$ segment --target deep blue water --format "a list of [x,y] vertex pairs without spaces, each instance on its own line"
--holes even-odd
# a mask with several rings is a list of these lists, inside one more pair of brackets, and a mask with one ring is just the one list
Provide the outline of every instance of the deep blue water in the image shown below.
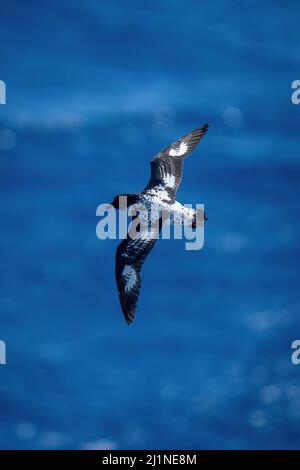
[[[291,103],[291,82],[299,78],[299,2],[259,1],[140,1],[52,0],[20,2],[15,0],[0,4],[0,79],[7,83],[7,105],[0,105],[0,213],[1,221],[0,338],[7,344],[7,364],[0,367],[0,447],[29,449],[98,448],[196,448],[201,449],[300,448],[300,367],[291,363],[291,342],[300,338],[299,249],[299,223],[300,175],[299,142],[300,107]],[[101,241],[96,238],[96,207],[119,193],[140,191],[149,177],[149,161],[155,153],[191,129],[207,121],[211,126],[206,138],[186,162],[184,176],[177,198],[184,203],[204,203],[209,219],[205,227],[205,248],[200,251],[185,251],[183,241],[159,241],[144,267],[142,290],[135,324],[128,328],[121,315],[114,279],[114,258],[117,241]]]

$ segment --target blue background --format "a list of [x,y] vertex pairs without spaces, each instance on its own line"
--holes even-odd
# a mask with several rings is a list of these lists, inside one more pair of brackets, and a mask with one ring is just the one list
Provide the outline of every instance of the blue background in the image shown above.
[[[81,448],[195,448],[202,449],[300,448],[300,368],[291,363],[291,342],[300,338],[299,251],[299,131],[300,107],[291,103],[291,82],[299,78],[299,1],[226,1],[116,0],[109,2],[92,0],[4,1],[1,5],[0,54],[0,78],[7,82],[7,104],[0,107],[0,250],[0,338],[7,343],[7,365],[0,367],[0,448]],[[186,162],[184,176],[177,198],[184,203],[204,203],[209,219],[205,228],[205,248],[199,252],[185,251],[183,241],[159,241],[143,268],[143,285],[135,324],[128,328],[121,314],[114,279],[114,258],[117,241],[101,241],[96,238],[96,207],[119,193],[140,191],[149,177],[149,161],[156,152],[190,130],[207,121],[211,126],[206,137]]]

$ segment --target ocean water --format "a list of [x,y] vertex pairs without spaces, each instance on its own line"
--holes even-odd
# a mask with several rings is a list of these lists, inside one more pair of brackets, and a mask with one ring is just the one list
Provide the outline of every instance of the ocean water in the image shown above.
[[[291,343],[300,337],[299,252],[299,217],[300,181],[299,140],[300,107],[291,103],[291,82],[299,78],[299,2],[220,1],[211,2],[158,0],[146,1],[47,0],[22,2],[15,0],[1,4],[0,34],[1,58],[0,77],[7,85],[7,105],[0,105],[0,250],[0,338],[7,343],[7,365],[0,365],[0,447],[4,449],[207,449],[300,448],[300,367],[291,363]],[[204,203],[209,219],[205,226],[205,245],[202,251],[185,251],[183,240],[159,241],[144,266],[142,289],[135,324],[128,328],[121,313],[114,280],[114,257],[118,241],[96,239],[96,207],[119,193],[143,190],[149,176],[149,162],[155,153],[190,130],[206,122],[211,123],[207,135],[186,162],[178,200],[184,203]]]

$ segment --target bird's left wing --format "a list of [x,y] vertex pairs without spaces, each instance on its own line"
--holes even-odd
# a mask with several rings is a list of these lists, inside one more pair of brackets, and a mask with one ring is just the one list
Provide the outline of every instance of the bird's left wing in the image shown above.
[[198,144],[207,131],[209,126],[207,124],[195,129],[167,147],[156,155],[151,162],[151,176],[147,186],[144,191],[150,190],[158,186],[162,187],[167,191],[172,202],[175,202],[176,192],[181,182],[183,161],[194,149]]
[[156,238],[151,238],[151,234],[145,233],[138,238],[132,240],[129,236],[120,243],[117,249],[116,256],[116,261],[115,272],[118,291],[121,307],[125,318],[128,324],[132,323],[135,317],[135,313],[141,285],[141,269],[146,258],[152,249],[156,241]]

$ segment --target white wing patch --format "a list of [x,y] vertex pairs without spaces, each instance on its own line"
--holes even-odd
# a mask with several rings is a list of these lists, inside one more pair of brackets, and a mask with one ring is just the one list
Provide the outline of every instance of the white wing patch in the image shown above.
[[180,146],[174,149],[173,148],[169,151],[169,155],[172,156],[180,156],[184,155],[187,152],[188,148],[188,144],[185,142],[181,142]]
[[168,174],[163,177],[163,180],[166,186],[170,188],[174,188],[175,186],[176,179],[174,175]]
[[127,293],[128,289],[130,291],[134,286],[137,279],[135,271],[130,265],[125,265],[122,272],[122,276],[124,277],[125,281],[125,290]]

